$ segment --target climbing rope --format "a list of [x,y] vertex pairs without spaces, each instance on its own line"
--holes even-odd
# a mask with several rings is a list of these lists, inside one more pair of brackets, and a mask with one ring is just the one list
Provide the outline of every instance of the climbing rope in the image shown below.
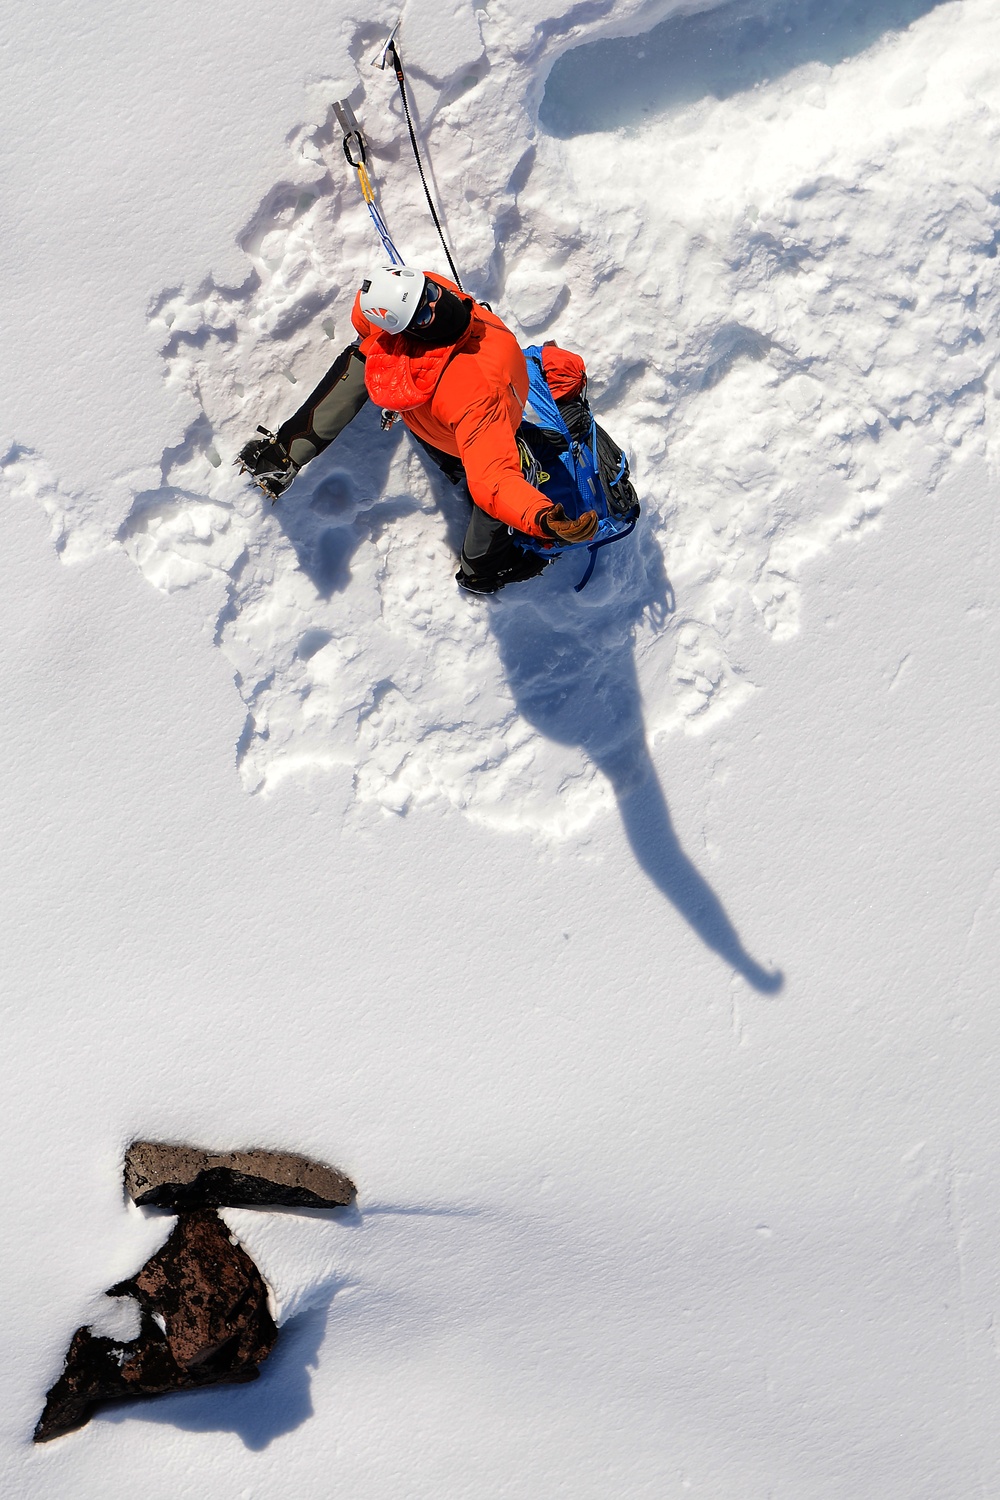
[[374,61],[374,65],[384,69],[388,61],[392,64],[398,84],[411,145],[423,188],[427,204],[455,282],[460,290],[464,290],[453,258],[445,238],[439,217],[428,185],[416,138],[408,100],[404,71],[398,48],[395,41],[398,22],[380,55]]

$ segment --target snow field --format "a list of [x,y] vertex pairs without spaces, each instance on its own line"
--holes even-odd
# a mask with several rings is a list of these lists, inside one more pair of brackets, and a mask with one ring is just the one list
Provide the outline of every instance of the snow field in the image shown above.
[[[388,79],[366,65],[396,12],[354,6],[177,7],[12,13],[3,138],[9,190],[4,255],[6,583],[3,593],[7,1185],[2,1489],[20,1497],[225,1497],[704,1496],[716,1500],[960,1500],[1000,1492],[996,1382],[996,690],[997,18],[985,0],[927,7],[903,36],[881,35],[893,6],[863,6],[871,48],[763,73],[756,88],[659,106],[627,129],[551,135],[537,121],[558,107],[573,49],[656,25],[676,6],[405,5],[403,48],[456,255],[468,282],[531,341],[554,337],[587,355],[599,419],[630,448],[646,511],[637,543],[607,550],[582,596],[570,563],[492,603],[458,597],[450,577],[465,516],[397,429],[383,437],[369,411],[273,510],[230,465],[254,425],[280,422],[347,339],[349,300],[376,242],[328,121],[329,100],[354,89],[391,229],[417,261],[438,261]],[[270,1280],[284,1338],[257,1387],[110,1411],[73,1438],[34,1451],[27,1437],[76,1323],[108,1315],[101,1290],[139,1265],[170,1224],[123,1208],[120,1157],[135,1134],[306,1150],[348,1169],[362,1188],[356,1216],[228,1215]],[[785,57],[785,6],[755,5],[770,63]]]
[[[198,1494],[209,1481],[231,1495],[555,1493],[852,1496],[869,1481],[889,1495],[988,1493],[996,1474],[994,1100],[989,981],[997,918],[995,860],[981,821],[996,792],[990,742],[997,704],[980,686],[996,631],[996,574],[979,532],[989,491],[975,461],[942,487],[942,503],[885,517],[885,548],[841,548],[807,565],[803,579],[822,623],[777,654],[759,638],[759,695],[710,739],[711,783],[702,775],[707,740],[676,737],[658,762],[679,826],[707,872],[736,894],[743,926],[779,954],[791,981],[778,1001],[761,1004],[656,900],[618,840],[602,846],[596,873],[623,901],[610,930],[594,930],[586,915],[596,867],[559,848],[526,871],[519,847],[441,812],[381,823],[343,859],[330,804],[287,784],[272,799],[245,799],[220,753],[227,736],[213,700],[226,666],[199,629],[193,596],[162,603],[111,554],[61,573],[45,595],[41,518],[22,510],[12,528],[24,597],[5,595],[6,642],[30,642],[7,700],[28,746],[30,697],[41,698],[51,732],[34,753],[15,756],[3,792],[15,850],[35,824],[25,789],[50,781],[89,813],[61,820],[59,863],[43,862],[31,1001],[10,1007],[7,1036],[22,1066],[9,1083],[10,1136],[27,1144],[7,1178],[23,1209],[5,1223],[15,1284],[5,1459],[8,1487],[27,1496],[127,1494],[139,1475],[154,1500]],[[72,1440],[32,1452],[26,1436],[69,1333],[113,1277],[135,1268],[170,1222],[123,1210],[118,1172],[123,1143],[139,1125],[170,1135],[287,1140],[335,1158],[361,1178],[360,1223],[305,1215],[229,1215],[275,1287],[285,1338],[258,1387],[110,1412]],[[93,653],[117,591],[122,620],[104,660]],[[509,926],[517,880],[544,920]],[[3,911],[8,944],[29,906]],[[118,742],[131,702],[144,717]]]

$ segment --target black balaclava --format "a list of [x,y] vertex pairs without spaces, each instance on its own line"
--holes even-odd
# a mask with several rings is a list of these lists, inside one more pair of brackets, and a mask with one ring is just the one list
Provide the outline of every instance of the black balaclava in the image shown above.
[[407,336],[428,347],[441,347],[457,343],[468,329],[471,321],[473,303],[471,299],[460,297],[443,286],[435,306],[435,317],[424,329],[411,325],[404,330]]

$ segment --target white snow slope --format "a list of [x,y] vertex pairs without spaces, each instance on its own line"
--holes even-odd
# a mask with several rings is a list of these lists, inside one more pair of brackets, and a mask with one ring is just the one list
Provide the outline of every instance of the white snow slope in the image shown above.
[[[586,356],[598,417],[629,448],[645,511],[634,541],[605,551],[585,592],[569,559],[492,601],[459,596],[452,579],[461,503],[369,408],[273,509],[231,464],[257,423],[279,424],[349,338],[352,291],[379,249],[330,116],[330,101],[349,93],[370,138],[386,218],[411,260],[442,268],[389,75],[367,64],[399,13],[377,2],[14,4],[7,7],[0,79],[3,581],[4,1252],[0,1491],[21,1500],[103,1497],[688,1497],[716,1500],[962,1500],[1000,1495],[1000,1181],[994,963],[998,930],[995,485],[1000,437],[1000,15],[990,0],[748,0],[702,8],[637,0],[405,0],[400,35],[420,128],[463,279],[528,342],[552,338]],[[76,1325],[111,1326],[102,1290],[142,1263],[172,1222],[122,1205],[121,1154],[135,1135],[311,1151],[359,1182],[357,1212],[226,1215],[272,1285],[284,1335],[257,1385],[108,1408],[80,1432],[36,1448],[30,1432]]]

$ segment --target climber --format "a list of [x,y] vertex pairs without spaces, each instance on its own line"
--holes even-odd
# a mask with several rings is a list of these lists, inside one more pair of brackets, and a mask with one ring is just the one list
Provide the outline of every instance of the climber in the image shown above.
[[[529,383],[526,361],[514,335],[488,307],[476,302],[445,277],[404,266],[384,266],[370,273],[356,296],[351,318],[359,338],[342,352],[304,404],[276,432],[247,443],[237,461],[275,501],[289,486],[301,468],[334,440],[369,398],[383,409],[383,426],[399,415],[421,446],[455,485],[464,479],[473,505],[455,581],[469,592],[489,593],[542,572],[548,560],[543,552],[517,543],[537,538],[533,548],[588,543],[599,530],[596,510],[571,516],[525,477],[525,470],[539,474],[520,432]],[[541,352],[544,375],[571,431],[589,429],[593,422],[586,399],[586,371],[581,357],[548,343]]]

